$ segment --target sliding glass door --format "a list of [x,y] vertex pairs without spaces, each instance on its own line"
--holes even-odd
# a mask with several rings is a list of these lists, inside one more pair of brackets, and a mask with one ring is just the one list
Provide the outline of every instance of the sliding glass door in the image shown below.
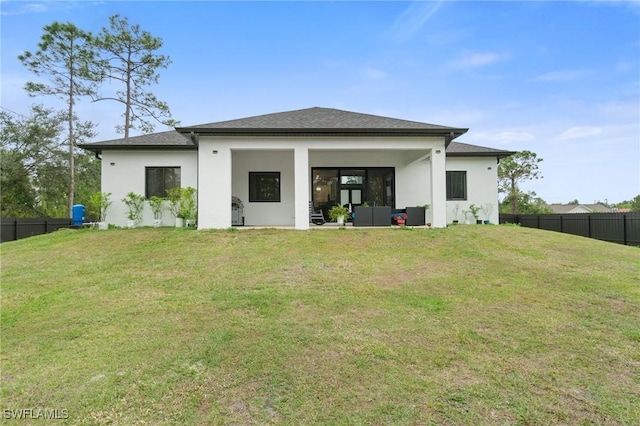
[[324,168],[312,168],[312,199],[314,208],[326,210],[335,204],[356,206],[366,203],[371,206],[395,206],[395,185],[394,168],[390,167],[358,168]]
[[394,174],[394,168],[375,168],[373,169],[368,169],[367,178],[367,201],[370,206],[388,206],[395,207]]

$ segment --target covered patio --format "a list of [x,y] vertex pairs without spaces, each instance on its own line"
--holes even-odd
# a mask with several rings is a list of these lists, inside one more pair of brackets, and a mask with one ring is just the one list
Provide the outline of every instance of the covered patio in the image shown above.
[[430,220],[434,227],[446,227],[446,200],[445,153],[448,143],[468,130],[325,108],[310,108],[302,110],[271,114],[176,129],[198,147],[198,228],[225,228],[231,226],[232,220],[229,202],[235,196],[244,202],[245,225],[262,226],[292,226],[296,229],[309,229],[309,201],[317,208],[326,211],[334,204],[385,206],[393,209],[430,204]]
[[216,228],[232,226],[231,209],[219,208],[234,196],[243,201],[244,226],[292,226],[296,229],[309,229],[309,201],[328,218],[328,210],[335,205],[347,205],[352,211],[361,206],[379,207],[385,206],[392,210],[431,205],[429,222],[446,224],[444,141],[411,140],[404,144],[390,137],[374,151],[366,140],[314,140],[315,146],[304,140],[280,140],[277,148],[265,149],[261,139],[223,140],[201,136],[199,143],[199,169],[198,180],[199,228]]

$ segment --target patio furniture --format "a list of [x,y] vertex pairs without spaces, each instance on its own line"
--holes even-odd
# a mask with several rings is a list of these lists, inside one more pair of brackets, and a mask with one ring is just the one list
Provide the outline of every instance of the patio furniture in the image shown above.
[[356,206],[355,209],[355,215],[353,219],[354,226],[391,226],[391,213],[392,211],[390,206],[376,206],[372,207]]
[[426,211],[424,207],[406,207],[406,214],[407,216],[405,224],[408,226],[425,226],[425,213]]
[[327,222],[326,221],[323,214],[322,210],[314,210],[313,203],[309,201],[309,222],[314,224],[317,225],[322,225]]

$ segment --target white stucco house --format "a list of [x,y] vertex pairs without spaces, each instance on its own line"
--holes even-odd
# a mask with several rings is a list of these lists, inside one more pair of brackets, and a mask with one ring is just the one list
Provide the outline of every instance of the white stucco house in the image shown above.
[[[163,194],[172,186],[193,187],[197,189],[198,229],[227,228],[232,226],[231,197],[238,197],[243,203],[244,224],[248,226],[287,226],[303,230],[312,226],[309,221],[309,202],[317,209],[327,209],[334,204],[390,206],[396,208],[430,204],[426,219],[435,227],[443,227],[455,220],[463,221],[461,212],[471,204],[487,207],[489,221],[498,223],[497,163],[514,152],[454,142],[469,129],[451,127],[325,108],[304,109],[178,128],[173,131],[80,145],[84,149],[92,151],[102,160],[102,191],[112,193],[113,204],[107,214],[107,222],[122,226],[126,224],[126,208],[120,201],[129,192],[150,196]],[[143,221],[144,226],[153,224],[152,213],[147,206]],[[173,217],[165,212],[164,225],[173,225]],[[460,214],[455,217],[456,206]]]

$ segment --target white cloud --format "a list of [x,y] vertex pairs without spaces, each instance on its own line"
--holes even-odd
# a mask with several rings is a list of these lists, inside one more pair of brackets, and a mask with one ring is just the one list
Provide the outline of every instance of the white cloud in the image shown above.
[[504,130],[506,131],[490,132],[483,132],[470,135],[469,139],[474,142],[486,143],[494,145],[509,145],[523,143],[527,143],[535,140],[536,138],[534,134],[523,131],[516,131]]
[[8,2],[2,1],[2,10],[0,13],[2,15],[8,16],[13,15],[20,15],[34,13],[43,13],[49,11],[49,6],[44,3],[19,3],[13,2],[13,6],[19,4],[18,8],[7,10],[7,6]]
[[26,4],[23,8],[26,14],[27,13],[41,13],[45,12],[49,10],[48,6],[42,3],[28,3],[30,4]]
[[367,68],[365,71],[365,75],[367,79],[372,80],[382,80],[387,78],[388,74],[384,71],[377,69],[371,68]]
[[537,76],[532,79],[532,81],[559,82],[564,82],[576,80],[580,79],[590,73],[585,70],[563,70],[561,71],[554,71],[545,73]]
[[624,73],[628,72],[632,72],[635,69],[636,65],[634,62],[628,61],[624,60],[626,61],[620,61],[615,64],[615,70]]
[[66,11],[81,8],[91,7],[96,5],[105,4],[101,1],[95,1],[91,2],[87,1],[39,1],[41,2],[10,1],[0,0],[1,8],[0,15],[6,16],[31,14],[50,13],[60,10]]
[[624,0],[579,0],[581,2],[596,6],[613,7],[622,7],[636,13],[640,13],[640,2],[636,1]]
[[409,112],[402,112],[403,116],[408,119],[435,124],[455,127],[474,128],[476,124],[484,123],[489,119],[487,109],[466,109],[444,108],[440,106],[425,109],[420,106],[411,107]]
[[489,65],[502,60],[505,59],[505,56],[497,53],[489,52],[465,52],[457,58],[449,62],[449,66],[456,69],[464,69],[475,68]]
[[[620,122],[638,122],[638,118],[640,117],[640,105],[637,101],[637,98],[627,101],[616,100],[604,102],[596,106],[596,111],[598,112],[609,122],[615,121]],[[640,93],[639,89],[634,93]]]
[[397,17],[386,33],[387,36],[400,41],[406,41],[415,36],[418,32],[439,9],[445,0],[439,0],[437,1],[431,1],[423,2],[419,1],[413,2]]
[[577,139],[593,137],[598,135],[602,133],[602,128],[594,126],[575,126],[568,129],[561,134],[555,139],[560,141]]

